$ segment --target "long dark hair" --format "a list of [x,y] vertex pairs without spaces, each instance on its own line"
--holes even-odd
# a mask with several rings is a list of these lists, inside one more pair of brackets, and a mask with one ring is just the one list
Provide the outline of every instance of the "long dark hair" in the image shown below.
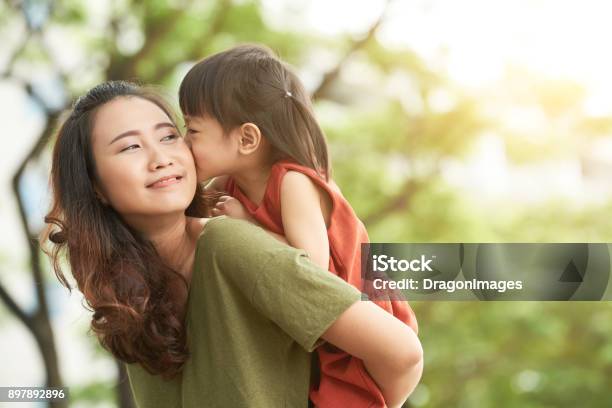
[[291,158],[300,164],[313,169],[328,180],[330,173],[330,162],[327,144],[324,134],[315,118],[310,98],[298,77],[288,65],[277,58],[270,49],[259,45],[241,45],[208,57],[193,66],[181,83],[179,93],[180,108],[186,116],[199,116],[208,115],[217,120],[226,133],[248,121],[259,127],[262,134],[271,144],[277,158]]
[[[99,200],[95,192],[96,171],[91,144],[91,134],[96,111],[105,104],[119,97],[136,97],[145,99],[156,104],[176,123],[172,111],[162,97],[153,90],[123,81],[112,81],[98,85],[77,100],[59,128],[53,151],[50,180],[53,193],[52,206],[44,221],[49,224],[41,237],[41,245],[50,257],[55,274],[63,285],[72,290],[61,268],[61,260],[65,255],[78,288],[83,294],[88,307],[93,313],[91,328],[104,348],[118,359],[127,363],[139,362],[150,374],[159,374],[168,379],[178,375],[189,356],[184,325],[178,315],[179,309],[177,295],[168,289],[181,279],[187,288],[187,281],[182,275],[165,265],[152,244],[123,222],[119,214]],[[198,190],[188,210],[189,215],[197,216],[206,209],[199,185]]]

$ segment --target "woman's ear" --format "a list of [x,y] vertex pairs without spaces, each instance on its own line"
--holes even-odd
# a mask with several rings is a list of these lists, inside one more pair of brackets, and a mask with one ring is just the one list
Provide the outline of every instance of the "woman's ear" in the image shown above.
[[239,132],[238,146],[240,154],[250,154],[254,152],[258,149],[262,142],[262,136],[260,130],[256,124],[248,122],[240,125]]

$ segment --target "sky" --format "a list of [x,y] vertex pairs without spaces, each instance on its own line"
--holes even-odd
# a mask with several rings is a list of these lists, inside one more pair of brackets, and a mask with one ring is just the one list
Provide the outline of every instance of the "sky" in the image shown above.
[[[462,92],[475,98],[482,113],[513,133],[534,139],[552,134],[560,141],[572,128],[559,129],[546,115],[541,106],[519,100],[521,92],[531,93],[530,87],[545,80],[578,83],[585,91],[584,100],[575,113],[578,117],[603,117],[612,115],[612,53],[605,53],[612,34],[612,25],[608,21],[612,11],[612,2],[599,0],[576,1],[526,0],[501,1],[479,0],[394,0],[389,2],[384,21],[377,33],[377,39],[389,48],[413,50],[433,70],[450,79]],[[508,159],[502,136],[491,132],[482,136],[467,161],[444,163],[443,173],[449,183],[468,191],[493,205],[500,199],[517,200],[529,205],[555,197],[562,197],[579,205],[608,201],[612,196],[612,180],[609,176],[612,165],[612,137],[602,138],[596,142],[589,141],[583,152],[569,151],[564,159],[541,160],[531,165],[516,165]],[[274,26],[332,37],[351,34],[358,39],[377,20],[385,8],[386,0],[373,0],[356,2],[348,0],[299,0],[291,3],[281,0],[263,0],[267,22]],[[583,177],[583,160],[604,164],[597,176]],[[438,99],[443,108],[450,100],[443,94]],[[409,93],[405,86],[397,83],[398,92]],[[516,83],[512,76],[517,70],[522,75]],[[437,104],[429,100],[432,109]]]
[[[612,113],[612,53],[606,52],[612,33],[609,17],[612,13],[612,2],[603,0],[565,1],[539,0],[489,1],[485,0],[397,0],[391,1],[383,24],[378,33],[379,40],[387,46],[415,50],[432,68],[446,73],[452,79],[467,89],[477,90],[492,86],[503,78],[507,66],[521,66],[534,73],[553,79],[569,79],[577,81],[588,89],[587,113],[596,116]],[[299,0],[291,3],[281,0],[263,0],[268,22],[279,27],[292,28],[333,36],[345,33],[362,34],[380,15],[386,2],[382,0],[356,1],[344,0]]]

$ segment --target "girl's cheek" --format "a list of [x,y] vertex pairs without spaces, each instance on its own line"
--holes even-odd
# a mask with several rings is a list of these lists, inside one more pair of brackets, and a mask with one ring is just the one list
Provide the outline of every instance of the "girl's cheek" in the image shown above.
[[198,148],[195,146],[193,146],[192,149],[193,156],[196,162],[203,160],[204,158],[203,150]]
[[189,145],[189,147],[193,154],[196,155],[201,149],[199,144],[196,140],[192,139],[191,138]]

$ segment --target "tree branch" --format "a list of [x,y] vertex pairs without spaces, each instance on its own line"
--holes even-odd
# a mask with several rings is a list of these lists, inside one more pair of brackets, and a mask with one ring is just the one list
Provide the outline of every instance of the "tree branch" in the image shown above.
[[[182,59],[187,60],[194,60],[201,57],[201,52],[202,44],[205,44],[212,40],[213,37],[221,31],[224,22],[231,5],[231,0],[220,0],[215,16],[209,27],[208,31],[204,35],[201,40],[192,42],[190,48]],[[156,70],[154,76],[155,78],[162,79],[169,75],[176,67],[175,62],[162,65],[160,64]]]
[[[112,54],[111,62],[107,69],[107,78],[114,79],[132,79],[137,77],[137,70],[139,63],[147,58],[150,54],[165,37],[174,30],[180,19],[184,15],[184,11],[177,9],[170,13],[161,20],[157,20],[151,19],[148,24],[145,24],[144,33],[145,42],[142,47],[135,55],[125,58],[117,52]],[[113,20],[111,25],[116,31],[117,21]],[[145,14],[144,20],[147,21],[147,15]]]
[[348,50],[340,59],[336,65],[323,76],[323,78],[318,86],[312,94],[312,98],[316,100],[319,99],[324,99],[327,95],[332,84],[336,80],[345,64],[353,54],[367,44],[374,36],[380,27],[386,15],[389,6],[392,0],[387,0],[384,8],[378,19],[374,23],[364,35],[359,39],[354,40]]
[[[43,313],[47,314],[47,303],[43,283],[42,272],[40,266],[39,247],[36,235],[31,233],[28,226],[27,215],[25,211],[25,206],[19,192],[19,182],[28,163],[33,159],[38,157],[45,146],[52,131],[59,112],[49,112],[47,122],[44,130],[34,144],[14,174],[12,180],[12,187],[13,193],[17,200],[20,219],[23,229],[26,233],[28,244],[30,251],[30,259],[32,266],[32,271],[35,279],[39,310]],[[31,88],[28,87],[29,94],[33,95]]]
[[133,399],[126,368],[124,362],[115,359],[115,363],[118,371],[118,378],[116,386],[116,390],[118,406],[122,408],[135,408],[135,403]]
[[398,193],[387,202],[380,210],[368,215],[362,219],[363,222],[368,228],[380,221],[390,214],[408,208],[412,197],[419,189],[422,183],[418,182],[413,179],[409,179],[404,184]]
[[23,310],[15,301],[9,293],[0,281],[0,297],[11,312],[17,316],[30,331],[34,331],[35,329],[34,323],[32,317],[26,314]]
[[11,54],[8,60],[4,70],[0,74],[0,78],[9,78],[10,74],[13,70],[13,66],[22,52],[23,52],[31,38],[33,37],[33,32],[27,29],[26,34],[21,43],[14,50]]
[[[19,190],[20,182],[28,163],[40,156],[52,131],[56,120],[59,115],[59,110],[48,107],[43,100],[34,90],[31,83],[26,80],[18,78],[14,73],[14,62],[11,62],[4,73],[3,77],[20,82],[30,98],[40,105],[46,116],[45,128],[26,155],[13,175],[12,180],[12,192],[16,199],[22,228],[25,234],[28,246],[32,276],[38,305],[32,315],[26,315],[7,292],[4,287],[0,286],[0,298],[17,317],[26,325],[36,342],[43,361],[46,377],[46,385],[50,387],[57,387],[62,386],[62,381],[50,318],[41,265],[38,241],[36,235],[31,232],[29,227],[24,203]],[[50,401],[49,406],[53,408],[67,408],[67,400]],[[28,27],[28,38],[42,33],[43,26],[34,28]],[[13,61],[19,57],[19,49],[12,57]],[[26,47],[24,42],[20,48]],[[48,55],[48,49],[44,49]],[[49,55],[46,56],[52,61]]]

